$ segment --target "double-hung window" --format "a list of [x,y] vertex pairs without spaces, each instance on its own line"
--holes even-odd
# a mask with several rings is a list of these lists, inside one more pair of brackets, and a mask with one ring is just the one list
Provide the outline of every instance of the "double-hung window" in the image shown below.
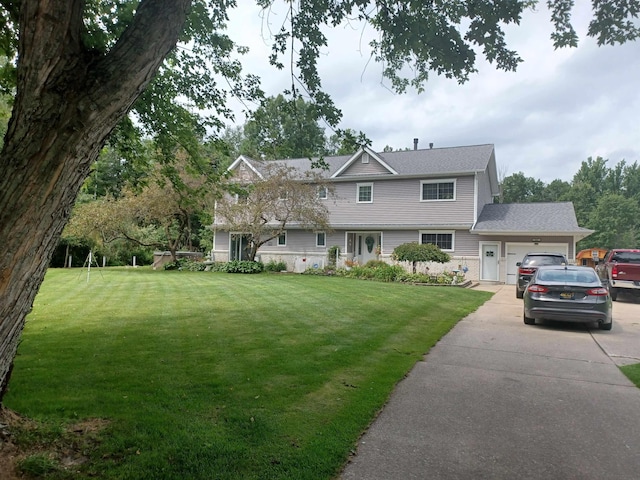
[[373,203],[373,183],[357,183],[357,203]]
[[286,231],[284,232],[282,232],[277,238],[277,246],[286,246]]
[[328,192],[327,187],[323,186],[319,186],[317,191],[318,197],[318,199],[322,200],[326,200],[328,197]]
[[326,236],[325,232],[316,232],[316,246],[319,247],[325,247],[326,245]]
[[446,179],[444,180],[425,180],[421,181],[421,201],[438,201],[455,200],[456,180]]
[[437,246],[444,251],[454,251],[454,232],[446,231],[420,231],[420,244],[433,244]]

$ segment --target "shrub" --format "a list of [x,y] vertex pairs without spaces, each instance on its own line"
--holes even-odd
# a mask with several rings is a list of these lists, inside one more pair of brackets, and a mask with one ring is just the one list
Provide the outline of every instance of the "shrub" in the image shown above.
[[236,261],[227,262],[220,270],[229,273],[241,273],[248,274],[259,273],[264,270],[264,266],[261,262],[251,261],[244,261],[234,260]]
[[206,269],[206,265],[202,262],[186,258],[179,258],[174,262],[170,262],[165,264],[163,268],[166,270],[176,270],[199,271],[203,271]]
[[277,272],[286,271],[287,269],[287,264],[283,261],[275,262],[277,261],[272,260],[270,261],[264,265],[264,270],[266,271],[273,272]]
[[446,263],[450,261],[450,256],[446,253],[442,252],[440,248],[433,244],[419,244],[415,242],[402,244],[395,248],[392,254],[392,258],[399,261],[408,261],[412,263],[413,267],[413,271],[415,274],[415,266],[417,262],[429,262]]
[[336,263],[340,253],[340,247],[338,246],[333,246],[329,248],[328,253],[328,261],[330,265],[336,265]]
[[404,270],[401,266],[395,265],[390,265],[386,263],[372,260],[374,266],[369,266],[370,261],[364,266],[354,265],[350,270],[344,269],[339,269],[336,271],[336,275],[354,278],[365,279],[388,282],[395,281],[397,276],[402,274]]
[[388,266],[390,265],[381,260],[369,260],[365,265],[365,267],[372,268],[382,267],[383,268]]

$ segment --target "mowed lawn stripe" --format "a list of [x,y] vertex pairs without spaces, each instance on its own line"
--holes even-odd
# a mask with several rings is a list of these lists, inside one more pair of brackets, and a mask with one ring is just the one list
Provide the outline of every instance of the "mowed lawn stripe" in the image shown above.
[[78,467],[78,478],[91,474],[101,478],[331,479],[339,472],[358,438],[387,399],[397,381],[459,320],[489,298],[488,293],[448,287],[424,287],[363,281],[343,278],[277,274],[239,275],[203,272],[165,272],[141,268],[92,270],[89,281],[76,270],[50,270],[29,316],[5,405],[22,413],[45,422],[68,423],[87,418],[104,418],[110,422],[89,462]]

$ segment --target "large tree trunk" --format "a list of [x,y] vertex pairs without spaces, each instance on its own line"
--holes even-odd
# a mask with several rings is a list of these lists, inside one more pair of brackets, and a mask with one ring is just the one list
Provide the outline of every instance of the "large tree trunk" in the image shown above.
[[20,2],[19,22],[20,26],[18,80],[15,103],[0,159],[0,243],[3,249],[0,259],[0,402],[5,391],[26,315],[30,310],[77,194],[108,135],[148,84],[169,51],[174,47],[184,23],[191,0],[144,0],[140,2],[135,18],[114,47],[106,54],[89,51],[82,46],[83,12],[84,0],[30,0]]

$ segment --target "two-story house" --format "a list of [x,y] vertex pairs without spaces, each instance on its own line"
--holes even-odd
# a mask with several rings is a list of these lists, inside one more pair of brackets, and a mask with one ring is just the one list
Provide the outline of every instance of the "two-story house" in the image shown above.
[[[353,261],[363,264],[372,259],[389,260],[394,247],[407,242],[434,243],[451,256],[451,264],[434,267],[449,270],[463,269],[470,280],[515,283],[517,269],[516,264],[528,251],[559,251],[574,259],[576,241],[589,235],[592,231],[578,226],[572,203],[494,204],[494,199],[500,192],[493,144],[458,147],[419,149],[380,153],[364,147],[353,155],[324,158],[329,168],[322,174],[331,187],[331,196],[326,189],[319,189],[318,202],[327,202],[330,229],[326,231],[309,231],[290,225],[284,233],[261,247],[259,253],[262,261],[285,261],[291,271],[301,271],[309,267],[326,265],[329,247],[336,246],[340,249],[340,262]],[[241,258],[245,239],[242,232],[227,231],[217,218],[214,224],[214,244],[212,254],[215,260],[224,261]],[[264,162],[241,156],[228,168],[235,178],[247,182],[262,176]],[[310,158],[277,160],[302,171],[311,168]]]

